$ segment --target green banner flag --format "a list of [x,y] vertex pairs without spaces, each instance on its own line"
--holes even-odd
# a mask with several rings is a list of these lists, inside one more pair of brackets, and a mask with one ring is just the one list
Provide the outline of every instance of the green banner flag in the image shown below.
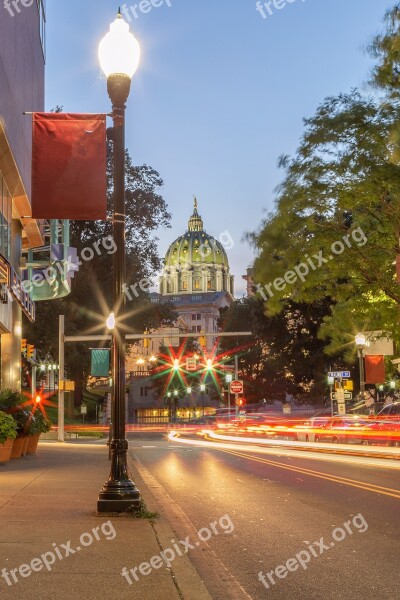
[[110,349],[91,349],[91,376],[96,377],[108,377],[110,373]]

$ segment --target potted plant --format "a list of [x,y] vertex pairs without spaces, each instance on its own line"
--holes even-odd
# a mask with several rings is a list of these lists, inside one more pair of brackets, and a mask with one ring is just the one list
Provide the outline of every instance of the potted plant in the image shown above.
[[17,435],[16,428],[16,424],[13,418],[0,410],[0,462],[7,462],[10,460],[13,444],[13,442]]
[[25,408],[28,399],[19,391],[13,391],[9,389],[5,389],[0,392],[0,410],[12,416],[16,423],[17,429],[17,436],[14,441],[11,456],[11,458],[19,458],[26,453],[28,442],[27,434],[32,416],[31,412]]
[[12,451],[11,458],[19,458],[25,455],[27,451],[29,440],[29,431],[32,421],[32,412],[19,408],[10,414],[16,422],[17,433],[17,437],[14,442]]
[[27,450],[27,454],[33,454],[36,452],[39,440],[41,433],[45,433],[49,431],[51,427],[51,422],[45,417],[40,408],[37,408],[33,414],[29,430],[29,441]]

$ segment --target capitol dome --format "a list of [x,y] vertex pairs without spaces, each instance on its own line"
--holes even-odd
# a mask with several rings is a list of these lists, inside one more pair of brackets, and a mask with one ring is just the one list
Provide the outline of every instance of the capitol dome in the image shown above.
[[163,273],[161,277],[160,293],[163,295],[185,293],[227,292],[233,296],[233,278],[229,273],[229,261],[225,250],[221,242],[205,232],[202,218],[198,212],[198,206],[196,198],[193,213],[189,220],[187,232],[176,239],[168,249],[164,261]]

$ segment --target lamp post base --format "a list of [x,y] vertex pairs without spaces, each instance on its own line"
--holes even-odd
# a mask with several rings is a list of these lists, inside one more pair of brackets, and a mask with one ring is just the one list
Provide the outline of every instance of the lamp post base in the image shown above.
[[128,512],[131,508],[136,509],[140,508],[141,501],[140,492],[132,481],[128,481],[124,482],[110,482],[106,483],[103,489],[100,493],[97,503],[97,513],[123,513]]

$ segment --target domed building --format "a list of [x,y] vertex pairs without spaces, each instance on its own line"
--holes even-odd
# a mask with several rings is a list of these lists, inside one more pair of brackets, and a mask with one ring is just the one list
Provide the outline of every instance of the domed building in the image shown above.
[[187,232],[175,240],[170,246],[165,256],[163,272],[160,283],[160,295],[165,296],[180,294],[227,292],[233,299],[234,291],[234,277],[230,275],[228,258],[222,243],[204,231],[203,221],[198,212],[197,200],[195,200],[194,212],[189,220]]
[[[218,329],[217,324],[219,316],[219,309],[230,305],[234,298],[234,276],[230,274],[228,256],[222,243],[205,231],[203,221],[198,211],[198,204],[195,198],[193,215],[189,219],[187,231],[173,242],[166,252],[162,274],[160,278],[160,294],[152,294],[152,302],[172,302],[179,316],[180,326],[184,326],[190,332],[216,333]],[[207,349],[212,349],[216,340],[210,336],[207,340]]]

